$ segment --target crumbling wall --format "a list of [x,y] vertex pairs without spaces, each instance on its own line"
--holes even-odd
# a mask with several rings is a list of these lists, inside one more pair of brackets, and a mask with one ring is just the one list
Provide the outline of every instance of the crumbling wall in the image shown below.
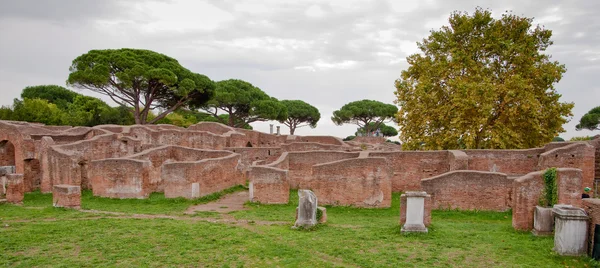
[[[513,187],[513,202],[512,209],[513,213],[512,224],[515,229],[520,230],[531,230],[533,226],[533,215],[536,204],[537,206],[544,187],[543,178],[544,171],[537,171],[525,175],[514,180]],[[583,172],[579,169],[569,168],[557,168],[557,174],[558,196],[558,203],[563,204],[572,205],[578,207],[582,207],[582,198],[581,200]]]
[[265,204],[287,204],[289,201],[289,183],[287,177],[287,172],[288,171],[276,168],[264,166],[253,166],[249,172],[248,179],[249,177],[249,199],[253,202],[259,202]]
[[241,159],[240,168],[245,171],[249,170],[252,165],[255,161],[264,161],[267,163],[273,162],[274,160],[278,159],[281,154],[282,150],[280,147],[239,147],[231,148],[232,147],[224,149],[241,155]]
[[306,188],[306,182],[312,179],[312,167],[317,164],[326,163],[344,159],[355,158],[359,156],[359,152],[342,152],[320,151],[310,151],[308,152],[288,152],[288,168],[289,170],[288,175],[290,186],[292,189]]
[[585,142],[579,142],[550,150],[541,154],[538,165],[540,170],[544,170],[551,167],[572,168],[576,168],[582,170],[583,174],[581,190],[586,187],[592,188],[594,184],[595,160],[595,148],[591,145]]
[[240,155],[232,153],[228,156],[191,162],[176,162],[164,164],[162,168],[162,178],[165,184],[164,194],[168,198],[180,197],[191,198],[196,198],[223,190],[237,185],[241,185],[245,183],[245,178],[237,166],[240,160]]
[[594,247],[595,226],[600,224],[600,199],[594,198],[587,198],[582,200],[582,205],[589,217],[588,232],[588,254],[592,255],[592,251]]
[[313,174],[312,179],[306,181],[305,189],[311,189],[317,196],[320,204],[351,206],[362,207],[389,207],[391,204],[391,195],[392,191],[390,178],[392,173],[388,166],[385,158],[381,157],[370,157],[366,158],[358,158],[341,160],[328,163],[320,164],[313,166]]
[[538,161],[540,156],[543,152],[543,149],[539,148],[534,149],[516,150],[463,150],[469,156],[468,166],[470,170],[474,170],[492,172],[498,172],[510,175],[523,175],[538,170]]
[[346,151],[350,149],[350,148],[346,146],[327,144],[312,142],[294,142],[290,143],[281,145],[282,150],[288,152],[313,151]]
[[91,182],[94,196],[98,196],[114,198],[147,198],[151,192],[150,173],[150,161],[133,159],[103,159],[90,162],[89,174]]
[[6,140],[2,141],[0,141],[0,166],[15,166],[15,150],[14,146],[10,141]]
[[432,177],[449,171],[449,156],[447,151],[398,151],[394,152],[370,152],[369,157],[383,157],[388,160],[393,170],[392,185],[393,192],[408,191],[416,191],[421,190],[421,179]]
[[431,195],[432,207],[436,209],[486,210],[503,211],[510,209],[511,205],[511,194],[513,180],[508,178],[506,174],[489,172],[461,170],[457,171],[453,171],[422,180],[422,190]]
[[339,138],[331,136],[295,136],[296,138],[292,140],[285,141],[289,143],[294,142],[308,142],[326,144],[342,146],[346,145],[345,144],[343,140]]

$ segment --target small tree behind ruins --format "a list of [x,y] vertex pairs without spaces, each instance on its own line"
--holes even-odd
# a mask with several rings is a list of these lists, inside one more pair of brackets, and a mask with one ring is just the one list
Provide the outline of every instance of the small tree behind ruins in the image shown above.
[[332,121],[337,125],[342,125],[345,123],[355,124],[359,126],[359,128],[364,130],[367,136],[371,136],[372,134],[383,122],[394,119],[394,118],[399,109],[394,105],[388,104],[373,100],[362,100],[351,102],[345,105],[340,109],[333,112]]
[[280,120],[279,122],[289,127],[290,131],[290,135],[294,135],[296,128],[306,126],[310,126],[311,128],[315,128],[321,116],[319,110],[315,107],[303,101],[299,100],[282,100],[281,103],[286,106],[288,113],[286,120]]

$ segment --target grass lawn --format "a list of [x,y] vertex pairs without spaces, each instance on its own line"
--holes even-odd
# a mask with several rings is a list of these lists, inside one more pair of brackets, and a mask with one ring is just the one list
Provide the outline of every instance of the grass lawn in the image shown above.
[[[427,234],[401,234],[399,223],[399,195],[394,193],[392,209],[362,209],[346,207],[327,207],[328,222],[312,231],[291,230],[298,195],[292,191],[289,205],[271,205],[247,204],[249,209],[224,215],[208,212],[191,217],[182,215],[188,206],[216,199],[220,194],[198,200],[166,199],[160,194],[153,194],[148,200],[120,200],[92,197],[90,192],[83,192],[82,208],[127,213],[123,216],[53,208],[50,194],[31,193],[26,195],[23,207],[7,204],[0,205],[0,266],[22,267],[43,266],[74,267],[121,266],[247,267],[449,267],[598,267],[598,263],[586,257],[561,257],[552,252],[553,237],[534,237],[529,233],[513,231],[510,213],[450,211],[433,211],[432,223]],[[211,223],[198,218],[204,217],[219,218],[220,215],[250,222]],[[139,219],[126,216],[135,213],[169,215],[175,219]],[[284,221],[290,224],[262,225],[264,221]],[[226,191],[233,192],[243,188],[237,187]]]

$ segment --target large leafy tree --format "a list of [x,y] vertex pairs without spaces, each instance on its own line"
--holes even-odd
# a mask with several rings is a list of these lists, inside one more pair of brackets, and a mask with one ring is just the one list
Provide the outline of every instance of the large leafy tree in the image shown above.
[[[206,76],[194,73],[183,67],[173,58],[149,50],[133,49],[108,49],[106,50],[92,50],[78,57],[73,61],[67,83],[75,87],[87,89],[109,96],[112,100],[121,105],[133,107],[133,112],[136,124],[154,123],[181,107],[191,104],[199,105],[207,101],[212,95],[214,88],[214,83]],[[148,115],[152,109],[160,109],[161,113],[152,119],[148,120]]]
[[600,106],[599,106],[592,109],[585,114],[584,114],[580,120],[579,124],[576,125],[576,129],[579,130],[583,129],[594,130],[600,130]]
[[488,10],[477,9],[473,15],[457,11],[449,17],[449,25],[433,32],[418,45],[422,53],[409,56],[407,60],[409,67],[396,82],[397,104],[402,108],[397,116],[401,134],[400,139],[408,149],[499,148],[527,148],[539,146],[548,142],[560,132],[564,131],[562,126],[571,115],[572,103],[561,103],[554,87],[566,70],[565,66],[550,60],[550,56],[543,53],[551,44],[551,31],[538,26],[532,26],[532,19],[520,17],[508,13],[495,20]]
[[[368,125],[371,125],[370,128],[373,131],[377,131],[375,130],[379,129],[382,136],[387,137],[392,137],[398,135],[398,131],[394,128],[383,123],[381,123],[376,129],[374,125],[376,123],[372,122]],[[363,136],[368,133],[365,129],[366,128],[359,128],[355,134],[357,137],[359,134]]]
[[[260,89],[245,81],[235,79],[231,79],[217,82],[214,97],[203,105],[198,107],[210,114],[221,123],[234,127],[242,127],[256,121],[283,120],[287,119],[287,110],[285,106],[276,99],[269,96]],[[222,116],[225,113],[226,117]]]
[[287,118],[284,120],[280,120],[279,122],[289,127],[290,131],[290,135],[294,135],[296,128],[306,126],[310,126],[311,128],[315,128],[321,116],[319,110],[315,107],[303,101],[299,100],[282,100],[281,103],[286,106],[287,110]]
[[344,105],[340,110],[334,111],[333,115],[331,119],[337,125],[342,125],[345,123],[357,124],[361,130],[362,128],[369,137],[375,129],[376,130],[385,121],[393,119],[399,110],[395,105],[382,103],[382,102],[371,100],[362,100],[358,101],[354,101]]

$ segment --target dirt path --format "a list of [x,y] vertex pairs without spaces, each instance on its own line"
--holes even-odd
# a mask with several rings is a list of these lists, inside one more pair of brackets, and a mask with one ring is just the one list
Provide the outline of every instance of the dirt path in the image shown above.
[[186,210],[185,214],[194,214],[198,211],[202,211],[217,212],[222,214],[227,213],[234,211],[245,210],[244,203],[248,201],[248,197],[249,195],[248,191],[242,191],[226,195],[223,197],[213,202],[192,206]]

